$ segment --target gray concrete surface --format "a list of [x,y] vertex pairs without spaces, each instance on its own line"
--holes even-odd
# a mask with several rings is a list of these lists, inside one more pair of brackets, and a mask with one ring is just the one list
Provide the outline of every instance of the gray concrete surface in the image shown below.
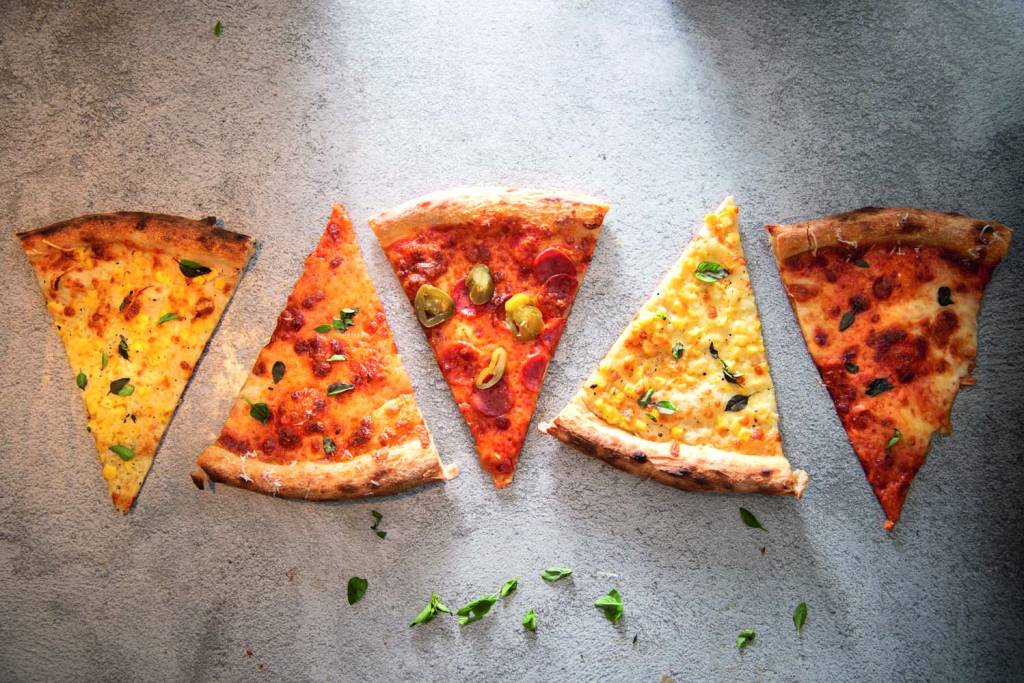
[[[0,239],[0,264],[8,282],[0,313],[0,680],[657,680],[665,673],[681,680],[1005,680],[1024,676],[1021,379],[1024,269],[1020,238],[989,289],[980,323],[978,386],[957,399],[954,435],[939,440],[913,488],[899,528],[890,534],[799,337],[760,225],[871,205],[914,205],[969,213],[1024,228],[1024,7],[1018,2],[827,3],[546,1],[497,3],[279,2],[68,3],[0,2],[0,224],[5,234],[91,211],[134,209],[223,218],[229,227],[256,235],[263,246],[187,392],[133,514],[116,515],[105,497],[70,369],[15,241]],[[787,454],[812,477],[803,501],[689,494],[632,478],[534,432],[527,440],[515,485],[497,493],[476,466],[471,441],[394,279],[365,222],[370,214],[421,193],[457,185],[495,183],[573,189],[604,196],[614,207],[536,411],[543,419],[562,406],[686,243],[703,213],[731,192],[743,206],[744,238],[778,392]],[[445,457],[463,468],[458,480],[397,498],[343,504],[287,502],[232,489],[198,492],[187,478],[195,457],[213,437],[334,202],[347,203],[429,423]],[[447,618],[414,630],[406,626],[435,589],[453,606],[493,589],[517,575],[520,589],[482,621],[461,629]],[[590,603],[613,586],[624,596],[626,620],[613,628]],[[345,603],[345,583],[352,574],[369,578],[368,596],[354,608]],[[537,574],[555,562],[576,568],[574,579],[548,586]],[[790,612],[802,600],[810,607],[804,635],[795,635]],[[742,526],[738,506],[756,511],[769,533]],[[523,634],[518,621],[531,606],[540,615],[537,634]],[[733,644],[739,628],[756,628],[757,641],[742,653]],[[385,542],[369,531],[371,508],[384,512]]]

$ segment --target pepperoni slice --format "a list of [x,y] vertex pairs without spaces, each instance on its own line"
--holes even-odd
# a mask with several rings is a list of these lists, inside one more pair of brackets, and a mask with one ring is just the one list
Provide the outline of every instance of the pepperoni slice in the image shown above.
[[484,366],[481,351],[471,343],[459,341],[451,344],[441,353],[441,368],[444,375],[449,382],[460,385],[466,385],[474,383],[476,377],[480,370]]
[[486,311],[486,305],[478,306],[472,303],[469,297],[468,289],[464,276],[454,284],[451,294],[455,308],[458,312],[469,317],[476,317]]
[[558,273],[548,278],[544,284],[539,299],[539,305],[545,317],[562,317],[570,306],[579,284],[576,276],[563,273]]
[[553,352],[557,345],[565,325],[565,319],[561,318],[556,318],[547,322],[539,338],[541,342],[549,351]]
[[476,411],[491,417],[496,417],[504,415],[511,409],[512,405],[506,381],[502,380],[489,389],[483,390],[475,387],[469,399],[470,403]]
[[554,275],[562,273],[574,276],[576,275],[576,269],[571,259],[562,251],[556,248],[547,248],[541,252],[535,257],[533,267],[535,275],[540,282],[545,282]]
[[521,377],[523,384],[528,390],[537,392],[540,389],[549,361],[548,355],[544,353],[538,353],[528,357],[523,364],[521,371]]

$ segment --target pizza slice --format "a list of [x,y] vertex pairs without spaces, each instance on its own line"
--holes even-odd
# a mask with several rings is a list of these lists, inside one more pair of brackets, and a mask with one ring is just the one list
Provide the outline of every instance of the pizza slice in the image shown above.
[[767,226],[781,276],[808,348],[866,474],[886,514],[886,529],[891,529],[898,520],[913,477],[924,462],[934,432],[949,433],[951,406],[960,386],[971,385],[976,353],[976,322],[982,296],[995,268],[1006,255],[1012,232],[1004,226],[959,215],[915,209],[867,208],[803,223]]
[[127,212],[85,216],[17,235],[36,274],[47,305],[62,340],[86,408],[88,424],[98,451],[102,474],[116,508],[127,513],[137,497],[163,435],[199,359],[232,294],[255,245],[249,237],[217,228],[215,219],[193,220],[171,216]]
[[443,374],[475,440],[481,464],[499,489],[510,484],[544,376],[563,330],[578,287],[590,261],[608,205],[581,195],[501,188],[467,188],[426,195],[372,218],[370,223],[416,311]]
[[216,442],[199,455],[195,483],[202,488],[204,474],[216,481],[272,495],[321,500],[387,495],[436,480],[450,479],[459,473],[455,465],[443,465],[420,412],[380,302],[370,280],[349,219],[343,207],[334,205],[329,223],[292,292],[267,345],[261,350]]
[[740,240],[737,208],[730,196],[710,215],[683,254],[568,405],[548,424],[541,424],[539,429],[622,470],[683,489],[800,496],[807,482],[806,472],[792,469],[782,450],[775,398],[755,302]]

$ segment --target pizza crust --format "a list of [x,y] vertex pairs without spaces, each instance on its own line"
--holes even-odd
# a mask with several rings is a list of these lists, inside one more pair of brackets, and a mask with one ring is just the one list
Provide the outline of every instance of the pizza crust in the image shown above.
[[586,406],[581,392],[549,423],[540,423],[539,429],[584,452],[632,474],[686,490],[801,496],[809,477],[803,470],[793,470],[785,456],[751,455],[730,452],[708,446],[696,446],[675,442],[653,442],[609,425],[592,413]]
[[452,479],[459,473],[456,464],[443,465],[433,442],[425,449],[419,440],[411,440],[342,462],[298,462],[279,464],[262,461],[255,457],[236,454],[216,444],[211,445],[199,456],[198,465],[213,481],[285,498],[316,500],[350,499],[389,495],[430,482]]
[[384,249],[398,241],[411,236],[424,227],[473,223],[492,217],[512,215],[540,225],[564,225],[568,218],[585,229],[594,230],[601,226],[610,205],[582,194],[499,187],[480,187],[476,188],[460,188],[427,194],[372,217],[369,222]]
[[216,218],[210,217],[198,220],[169,215],[140,212],[119,212],[86,215],[44,227],[16,234],[27,254],[32,257],[54,249],[66,250],[108,243],[130,243],[140,250],[173,253],[175,257],[195,260],[206,265],[239,269],[245,266],[255,247],[255,241],[250,237],[218,227]]
[[853,211],[799,223],[765,226],[771,237],[771,247],[780,263],[794,255],[840,244],[854,249],[875,244],[898,244],[910,246],[934,246],[942,248],[983,265],[995,267],[1005,256],[1010,246],[1012,231],[999,223],[984,221],[958,214],[911,208],[885,208],[868,207]]

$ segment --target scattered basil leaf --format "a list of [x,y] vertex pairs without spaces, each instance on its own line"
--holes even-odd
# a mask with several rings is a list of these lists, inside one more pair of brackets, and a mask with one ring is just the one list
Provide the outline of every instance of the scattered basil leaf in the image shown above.
[[893,434],[888,440],[885,447],[885,450],[888,454],[894,446],[900,441],[905,440],[900,430],[897,428],[895,428]]
[[88,383],[88,378],[83,371],[79,371],[76,377],[76,384],[80,390],[84,391]]
[[521,623],[522,623],[523,627],[532,632],[536,632],[537,626],[536,615],[534,609],[530,608],[525,615]]
[[388,532],[379,530],[375,532],[378,537],[383,540],[387,538],[387,533]]
[[379,530],[378,527],[383,517],[381,513],[375,510],[371,510],[371,514],[374,519],[374,524],[370,528],[375,531],[376,535],[381,539],[386,539],[387,533],[386,531]]
[[706,282],[714,282],[723,279],[729,275],[728,271],[719,264],[712,261],[701,261],[698,265],[695,271],[695,277],[699,280]]
[[157,324],[161,325],[172,320],[178,319],[179,317],[178,313],[174,312],[169,312],[160,316]]
[[451,614],[450,608],[442,603],[438,595],[432,592],[430,600],[426,606],[413,620],[410,624],[411,627],[421,624],[426,624],[433,620],[439,612]]
[[662,400],[655,403],[659,413],[670,415],[676,413],[676,408],[674,404],[670,401],[666,400]]
[[750,528],[759,529],[767,532],[756,516],[746,508],[741,507],[739,509],[741,518],[744,524]]
[[712,357],[717,360],[719,359],[719,355],[717,350],[714,345],[713,341],[709,343],[709,352]]
[[748,402],[749,396],[740,394],[736,394],[728,400],[725,407],[725,411],[730,412],[736,412],[745,408]]
[[457,611],[458,621],[459,625],[463,626],[481,619],[489,612],[498,599],[498,595],[486,595],[473,600],[465,605]]
[[216,37],[220,37],[223,33],[224,28],[222,23],[219,19],[215,24],[213,28],[213,33]]
[[647,412],[649,413],[645,413],[645,414],[648,418],[654,422],[658,422],[658,417],[657,413],[653,412]]
[[674,359],[679,360],[682,356],[685,349],[684,345],[680,342],[676,342],[672,347],[672,355]]
[[505,582],[500,589],[498,594],[500,598],[504,598],[516,591],[518,584],[518,579],[514,578]]
[[119,312],[123,311],[128,304],[130,302],[134,292],[134,290],[129,290],[128,294],[126,294],[122,300],[119,305]]
[[855,265],[861,268],[869,268],[869,263],[865,259],[861,258],[853,261]]
[[270,410],[266,403],[261,402],[257,403],[253,403],[248,398],[243,398],[250,407],[250,416],[265,425],[270,420]]
[[542,571],[541,578],[549,582],[553,582],[569,576],[574,572],[571,568],[554,566],[545,569]]
[[280,382],[285,375],[286,367],[285,363],[281,361],[276,361],[272,367],[272,378],[275,384]]
[[211,269],[195,261],[188,259],[181,259],[178,261],[180,271],[185,277],[190,279],[210,273]]
[[318,326],[314,328],[315,332],[322,334],[332,331],[335,328],[329,324],[324,324]]
[[663,312],[659,312],[654,315],[661,320],[666,321],[668,320],[668,316]]
[[739,385],[743,385],[742,377],[743,377],[742,373],[733,373],[726,365],[724,361],[720,361],[723,367],[723,377],[727,382]]
[[347,587],[347,599],[349,605],[353,605],[363,599],[368,587],[368,581],[364,578],[354,576],[349,579]]
[[329,436],[323,436],[323,449],[324,453],[329,455],[335,453],[337,449],[336,443]]
[[120,339],[118,346],[118,354],[126,360],[130,360],[129,356],[129,352],[128,343],[126,337],[122,335],[119,335]]
[[654,391],[653,389],[647,389],[643,394],[638,400],[638,405],[645,409],[650,404]]
[[852,309],[843,314],[840,320],[838,327],[839,331],[843,331],[847,329],[854,323],[856,316],[856,312]]
[[613,588],[605,595],[598,598],[594,603],[595,607],[603,611],[606,617],[614,624],[623,616],[623,605],[621,597],[617,590]]
[[954,304],[951,296],[951,290],[948,286],[943,286],[938,289],[937,298],[938,304],[943,307]]
[[887,378],[875,378],[868,386],[865,393],[869,396],[876,396],[894,388]]
[[755,640],[756,635],[753,629],[744,629],[739,631],[736,641],[736,646],[741,649],[746,647]]
[[849,362],[844,363],[844,367],[847,372],[851,374],[857,374],[859,371],[859,366],[855,363]]
[[101,354],[101,370],[106,369],[109,360],[107,352],[103,351]]
[[130,378],[124,377],[126,378],[120,378],[110,382],[109,389],[109,393],[120,396],[130,396],[134,391],[134,387],[130,383]]
[[804,625],[806,623],[808,610],[805,602],[800,602],[793,611],[793,622],[799,635]]
[[354,389],[354,385],[343,382],[337,382],[330,385],[327,390],[327,396],[333,396],[341,394]]
[[109,449],[125,461],[131,460],[135,455],[132,449],[123,445],[117,444],[109,446]]
[[358,312],[359,308],[347,308],[345,309],[341,309],[339,317],[335,318],[332,318],[332,327],[337,330],[343,332],[354,324],[354,317]]

